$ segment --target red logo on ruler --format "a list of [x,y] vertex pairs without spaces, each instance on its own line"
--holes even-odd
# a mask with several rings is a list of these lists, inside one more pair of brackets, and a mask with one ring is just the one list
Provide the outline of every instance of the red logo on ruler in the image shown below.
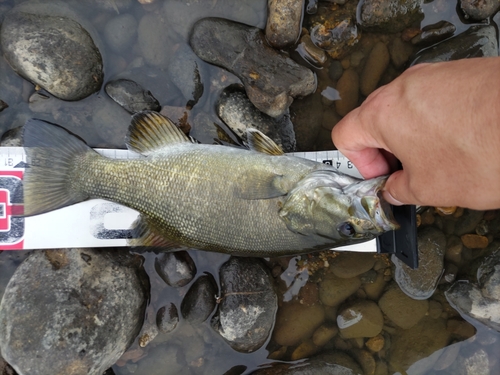
[[5,170],[0,172],[0,250],[6,250],[23,249],[24,225],[24,218],[16,215],[22,215],[23,211],[23,194],[22,185],[23,171],[15,170]]

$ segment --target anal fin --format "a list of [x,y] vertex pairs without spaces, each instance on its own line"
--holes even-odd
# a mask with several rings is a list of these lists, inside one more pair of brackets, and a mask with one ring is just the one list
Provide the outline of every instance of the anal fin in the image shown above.
[[164,237],[154,224],[152,219],[145,215],[141,214],[134,222],[132,225],[132,238],[127,241],[130,246],[137,246],[158,247],[172,249],[180,249],[185,247]]

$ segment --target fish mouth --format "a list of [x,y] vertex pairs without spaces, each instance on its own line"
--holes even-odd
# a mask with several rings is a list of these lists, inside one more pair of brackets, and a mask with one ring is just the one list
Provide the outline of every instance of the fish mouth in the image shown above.
[[359,199],[357,206],[357,210],[360,214],[364,214],[365,218],[372,222],[375,231],[381,233],[399,229],[400,225],[395,221],[391,206],[384,198],[382,192],[387,180],[387,176],[383,176],[361,182],[356,194]]

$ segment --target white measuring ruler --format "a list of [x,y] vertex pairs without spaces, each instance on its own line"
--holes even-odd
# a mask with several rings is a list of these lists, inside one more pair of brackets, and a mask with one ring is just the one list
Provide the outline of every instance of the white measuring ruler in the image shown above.
[[[15,217],[22,212],[22,181],[26,159],[26,155],[22,147],[0,147],[0,250],[11,250],[57,248],[95,247],[118,247],[127,246],[127,238],[131,233],[130,228],[137,217],[138,212],[127,207],[111,202],[99,199],[90,200],[40,215],[28,217]],[[338,151],[320,151],[316,152],[300,152],[288,154],[331,165],[346,174],[360,178],[361,176],[352,163]],[[141,155],[127,150],[109,149],[96,149],[97,152],[109,158],[130,159],[141,157]],[[333,249],[335,250],[370,252],[377,252],[376,240],[363,243]]]

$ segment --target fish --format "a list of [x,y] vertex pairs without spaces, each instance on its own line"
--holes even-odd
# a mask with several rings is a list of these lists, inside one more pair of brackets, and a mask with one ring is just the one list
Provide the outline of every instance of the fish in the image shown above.
[[301,254],[369,240],[385,232],[398,228],[390,208],[381,193],[387,177],[362,180],[338,172],[333,166],[285,154],[275,142],[256,129],[248,129],[246,148],[212,144],[200,144],[187,136],[167,118],[157,112],[147,111],[137,113],[132,117],[125,143],[130,150],[142,155],[136,159],[111,159],[100,155],[83,141],[60,126],[37,119],[29,119],[24,127],[23,139],[27,160],[23,184],[24,193],[24,216],[38,215],[91,199],[99,198],[118,203],[138,211],[139,215],[133,226],[133,235],[129,242],[130,246],[150,246],[172,248],[192,248],[241,256],[268,257]]

